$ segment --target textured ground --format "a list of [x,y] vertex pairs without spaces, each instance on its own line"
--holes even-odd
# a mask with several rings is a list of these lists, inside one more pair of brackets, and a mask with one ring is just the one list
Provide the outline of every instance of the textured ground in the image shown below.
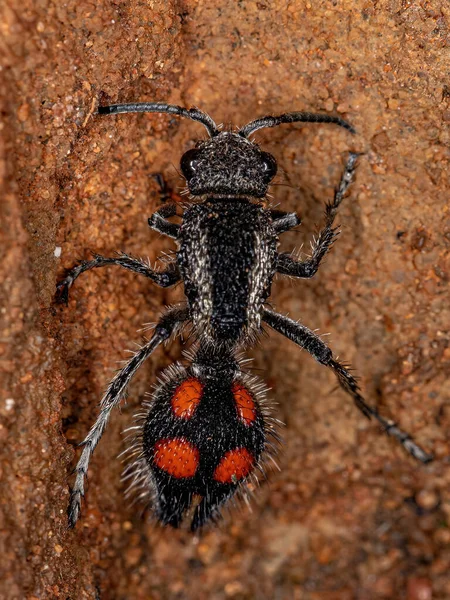
[[[0,598],[9,600],[86,599],[116,600],[147,599],[449,600],[450,596],[450,378],[450,259],[449,166],[450,82],[448,78],[450,9],[447,1],[367,0],[267,2],[174,1],[118,2],[5,0],[0,20],[2,142],[0,166],[3,179],[0,224],[2,238],[0,338],[1,496],[0,521]],[[153,100],[201,106],[219,122],[240,124],[267,113],[306,109],[342,114],[358,128],[357,138],[330,126],[285,126],[257,135],[285,172],[272,192],[284,210],[298,210],[305,221],[300,233],[285,234],[283,248],[306,246],[321,217],[323,202],[331,196],[348,149],[364,150],[354,187],[341,212],[342,237],[315,279],[305,283],[276,282],[273,297],[276,307],[327,333],[334,350],[357,368],[365,394],[388,416],[395,416],[437,460],[425,468],[416,464],[356,411],[343,393],[334,390],[334,377],[297,349],[274,334],[252,353],[278,404],[278,415],[286,424],[280,468],[260,490],[251,510],[234,510],[220,527],[193,538],[188,532],[157,529],[124,502],[117,455],[123,448],[121,433],[161,368],[181,354],[176,344],[150,359],[132,385],[129,403],[114,418],[92,461],[88,496],[82,519],[74,532],[65,529],[69,474],[75,459],[74,445],[84,437],[97,412],[96,404],[115,365],[140,337],[136,331],[182,291],[163,291],[127,273],[106,269],[84,276],[74,288],[68,309],[52,305],[56,277],[91,249],[107,255],[118,249],[152,258],[172,243],[149,232],[145,220],[159,204],[153,173],[163,172],[174,190],[182,184],[175,170],[180,156],[203,130],[199,125],[162,116],[95,117],[97,103]]]

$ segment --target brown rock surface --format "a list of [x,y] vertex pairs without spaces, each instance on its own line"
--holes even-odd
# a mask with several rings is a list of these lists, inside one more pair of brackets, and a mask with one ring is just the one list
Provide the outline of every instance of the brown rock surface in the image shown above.
[[[67,2],[6,2],[1,7],[1,217],[0,415],[1,419],[0,598],[9,600],[62,599],[294,599],[303,600],[450,599],[450,489],[449,440],[450,414],[450,263],[449,160],[450,82],[448,78],[450,6],[446,0],[412,2],[393,0],[258,2],[179,1]],[[305,222],[300,232],[283,236],[284,249],[307,244],[339,177],[347,149],[364,150],[354,186],[341,211],[342,235],[317,277],[308,282],[277,281],[272,296],[277,308],[329,333],[334,351],[354,364],[367,397],[437,456],[427,468],[418,465],[357,412],[342,392],[334,390],[333,376],[274,334],[251,353],[273,391],[279,417],[286,422],[280,468],[259,491],[252,509],[233,510],[221,525],[193,538],[188,532],[156,528],[123,500],[118,454],[123,448],[122,431],[162,367],[181,355],[178,343],[158,353],[139,371],[121,415],[117,411],[93,459],[84,516],[74,531],[66,530],[68,475],[76,460],[73,445],[81,441],[96,416],[98,401],[116,363],[139,337],[142,323],[155,320],[162,306],[180,296],[180,289],[167,293],[123,271],[103,269],[85,276],[74,286],[68,309],[52,305],[56,277],[91,249],[107,255],[118,249],[154,259],[172,244],[147,230],[146,219],[158,205],[157,186],[150,174],[163,172],[174,190],[182,184],[175,171],[181,155],[203,131],[199,125],[159,115],[94,116],[98,102],[146,100],[198,105],[219,122],[241,125],[258,116],[295,109],[343,113],[359,130],[356,139],[332,126],[287,126],[261,132],[257,137],[278,160],[288,187],[274,187],[273,194],[284,210],[298,210]]]

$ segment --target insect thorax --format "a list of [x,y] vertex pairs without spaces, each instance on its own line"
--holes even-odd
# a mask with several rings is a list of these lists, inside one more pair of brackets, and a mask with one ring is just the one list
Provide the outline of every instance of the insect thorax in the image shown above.
[[259,205],[246,200],[208,198],[204,203],[192,206],[186,211],[182,227],[178,260],[183,276],[185,291],[193,316],[196,328],[213,339],[219,340],[238,339],[249,329],[259,329],[260,323],[261,306],[270,293],[277,240],[271,221],[270,212]]

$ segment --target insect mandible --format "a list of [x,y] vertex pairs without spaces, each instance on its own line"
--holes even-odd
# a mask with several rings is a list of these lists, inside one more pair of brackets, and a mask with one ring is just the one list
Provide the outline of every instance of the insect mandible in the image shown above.
[[161,287],[170,287],[182,281],[186,302],[169,308],[156,324],[153,334],[115,376],[102,399],[98,417],[82,444],[83,449],[75,470],[76,476],[68,510],[69,524],[73,527],[79,518],[86,475],[91,457],[107,425],[111,412],[120,402],[133,376],[146,359],[165,341],[189,325],[194,342],[188,355],[189,365],[174,364],[164,371],[152,396],[137,416],[128,453],[131,459],[124,476],[130,480],[129,489],[151,504],[159,522],[178,527],[189,510],[193,514],[190,527],[193,531],[219,516],[223,505],[238,492],[245,494],[246,486],[259,471],[264,472],[264,459],[273,454],[278,439],[277,422],[267,407],[265,384],[243,370],[242,351],[257,340],[264,325],[286,337],[333,371],[339,384],[366,417],[373,418],[415,458],[424,463],[433,459],[393,422],[385,419],[362,398],[358,384],[346,365],[338,361],[323,340],[304,325],[270,309],[267,304],[275,273],[296,278],[313,278],[339,232],[334,223],[337,210],[353,179],[358,155],[350,151],[332,202],[326,203],[324,224],[313,244],[311,256],[303,260],[277,251],[279,236],[301,224],[298,215],[272,209],[267,200],[268,187],[277,173],[277,160],[248,138],[257,130],[286,123],[306,122],[335,124],[354,133],[353,127],[341,118],[324,114],[296,112],[264,117],[251,122],[235,132],[221,131],[205,112],[162,103],[138,103],[99,107],[99,114],[138,112],[164,113],[185,117],[202,124],[210,135],[206,141],[200,141],[181,157],[181,171],[186,181],[190,201],[184,204],[181,224],[169,220],[177,214],[176,203],[166,203],[147,221],[152,229],[175,240],[177,247],[176,257],[161,270],[152,269],[146,262],[123,253],[111,258],[95,255],[93,259],[78,263],[57,286],[57,298],[67,303],[69,289],[81,273],[97,267],[116,265],[142,275]]

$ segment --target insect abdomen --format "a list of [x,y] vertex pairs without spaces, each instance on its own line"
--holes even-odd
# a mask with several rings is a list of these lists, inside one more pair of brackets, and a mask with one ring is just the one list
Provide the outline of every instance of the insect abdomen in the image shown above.
[[[178,526],[196,496],[202,497],[193,515],[192,528],[195,529],[219,512],[221,506],[247,479],[259,464],[266,443],[267,425],[260,404],[263,388],[252,379],[238,371],[234,374],[219,364],[215,370],[208,366],[208,374],[203,373],[201,365],[195,363],[189,370],[179,366],[165,371],[164,381],[155,392],[142,425],[138,446],[140,445],[138,470],[142,481],[146,486],[151,482],[155,489],[156,514],[163,523]],[[143,469],[148,471],[147,476],[142,475]]]

